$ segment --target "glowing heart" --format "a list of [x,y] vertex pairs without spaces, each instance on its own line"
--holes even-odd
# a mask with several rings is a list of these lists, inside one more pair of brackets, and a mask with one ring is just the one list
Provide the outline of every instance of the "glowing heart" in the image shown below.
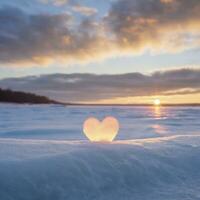
[[107,117],[101,122],[95,118],[90,118],[85,121],[83,127],[83,131],[89,140],[93,142],[112,142],[116,136],[118,132],[119,128],[119,125],[118,120],[112,117]]

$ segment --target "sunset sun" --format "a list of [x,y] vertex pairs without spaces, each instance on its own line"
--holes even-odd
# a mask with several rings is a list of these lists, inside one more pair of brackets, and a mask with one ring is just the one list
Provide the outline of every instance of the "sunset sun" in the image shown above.
[[155,99],[154,101],[154,105],[157,106],[159,106],[161,103],[160,99]]

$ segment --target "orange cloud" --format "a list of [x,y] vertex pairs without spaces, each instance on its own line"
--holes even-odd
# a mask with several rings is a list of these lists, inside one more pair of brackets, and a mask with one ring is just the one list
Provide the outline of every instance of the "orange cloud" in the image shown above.
[[[0,20],[0,63],[5,65],[7,63],[25,63],[29,64],[31,63],[44,65],[53,62],[88,62],[118,55],[138,53],[142,52],[147,49],[154,53],[173,52],[178,52],[189,49],[200,47],[200,0],[194,0],[190,1],[186,0],[153,0],[149,1],[143,0],[118,0],[112,2],[111,7],[106,15],[97,20],[92,15],[98,11],[93,8],[77,5],[69,5],[75,11],[88,15],[78,22],[71,14],[61,13],[58,14],[42,13],[31,14],[18,8],[10,7],[0,7],[0,15],[4,20]],[[63,3],[68,1],[62,0],[57,0],[52,2]]]
[[0,88],[9,88],[11,89],[28,92],[33,91],[38,94],[47,96],[53,99],[65,102],[80,102],[113,103],[152,103],[153,99],[160,98],[162,103],[187,101],[190,102],[200,102],[199,93],[200,95],[200,68],[190,69],[186,69],[177,69],[166,71],[158,71],[149,75],[145,75],[140,73],[134,73],[114,75],[105,75],[83,74],[63,74],[45,75],[37,77],[32,76],[23,78],[13,79],[8,79],[0,80]]

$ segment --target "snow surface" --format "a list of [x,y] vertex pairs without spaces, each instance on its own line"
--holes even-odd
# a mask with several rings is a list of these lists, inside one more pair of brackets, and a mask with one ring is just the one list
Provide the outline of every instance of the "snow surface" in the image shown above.
[[[188,108],[169,108],[164,110],[159,116],[149,109],[141,108],[71,108],[51,106],[23,106],[9,105],[5,104],[0,106],[0,200],[121,200],[200,200],[200,154],[200,125],[199,123],[200,109]],[[85,118],[92,115],[100,118],[110,113],[118,118],[121,125],[121,130],[116,140],[111,143],[90,143],[82,133],[82,123]],[[156,130],[162,130],[159,134]]]

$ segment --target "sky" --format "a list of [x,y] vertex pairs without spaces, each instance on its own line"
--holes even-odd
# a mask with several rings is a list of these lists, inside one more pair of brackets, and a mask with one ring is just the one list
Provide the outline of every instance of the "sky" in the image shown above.
[[[0,0],[0,80],[0,87],[29,91],[35,91],[39,94],[44,94],[52,98],[66,102],[113,103],[147,103],[159,97],[164,103],[200,103],[200,78],[198,78],[200,69],[200,0],[96,0]],[[95,98],[87,93],[91,90],[99,91],[100,95]],[[137,74],[143,78],[144,82],[137,83]],[[103,84],[100,78],[107,80],[107,85]],[[78,78],[72,79],[74,73],[78,74]],[[162,83],[160,78],[166,75],[165,79]],[[86,91],[82,88],[85,83]],[[40,89],[36,86],[40,82]],[[88,74],[93,74],[88,79]],[[112,82],[117,77],[118,81]]]

